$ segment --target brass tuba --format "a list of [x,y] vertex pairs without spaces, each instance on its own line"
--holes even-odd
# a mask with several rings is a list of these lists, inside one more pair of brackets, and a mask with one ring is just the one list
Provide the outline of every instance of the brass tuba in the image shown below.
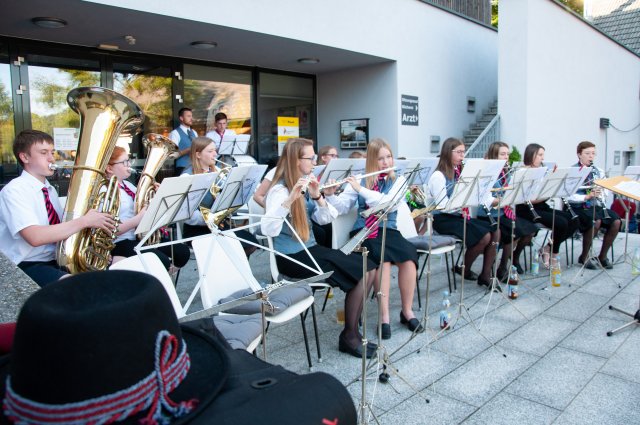
[[[145,164],[138,183],[136,193],[134,211],[136,215],[147,205],[155,195],[155,177],[163,165],[170,155],[178,150],[176,144],[171,140],[159,134],[151,133],[143,136],[143,144],[146,150],[147,155]],[[156,231],[154,235],[150,236],[147,240],[147,244],[157,244],[160,240],[160,232]]]
[[[69,92],[67,99],[69,106],[80,115],[80,134],[75,162],[69,186],[68,195],[62,221],[68,221],[81,217],[91,209],[99,209],[114,216],[117,223],[119,208],[119,191],[115,177],[108,182],[105,177],[105,170],[121,132],[127,130],[133,132],[142,122],[144,116],[139,106],[126,97],[109,89],[97,87],[80,87]],[[72,273],[106,269],[109,263],[109,254],[114,245],[115,230],[112,234],[101,229],[87,228],[58,243],[57,248],[57,261],[60,266],[65,267]],[[106,185],[108,190],[102,190]]]

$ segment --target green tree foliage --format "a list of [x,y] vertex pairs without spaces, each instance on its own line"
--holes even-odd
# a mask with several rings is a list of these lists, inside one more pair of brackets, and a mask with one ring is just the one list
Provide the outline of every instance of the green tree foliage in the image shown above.
[[514,162],[518,162],[522,160],[521,154],[520,153],[516,146],[513,146],[511,151],[509,155],[508,162],[510,166],[513,165]]
[[491,25],[495,27],[496,28],[498,28],[498,0],[491,0]]

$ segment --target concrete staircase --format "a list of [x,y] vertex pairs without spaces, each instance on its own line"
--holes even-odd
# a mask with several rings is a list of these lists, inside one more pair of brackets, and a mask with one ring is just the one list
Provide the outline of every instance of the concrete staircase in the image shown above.
[[465,146],[468,149],[485,129],[494,118],[497,114],[498,111],[497,100],[496,100],[490,104],[487,110],[483,114],[475,123],[470,125],[469,130],[463,132]]

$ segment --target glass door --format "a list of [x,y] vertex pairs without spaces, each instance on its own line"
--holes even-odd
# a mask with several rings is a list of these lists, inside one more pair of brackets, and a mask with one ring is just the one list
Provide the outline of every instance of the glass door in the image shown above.
[[[100,86],[101,79],[100,64],[98,59],[51,56],[39,54],[26,54],[26,60],[28,80],[26,93],[28,98],[26,109],[30,124],[30,128],[45,132],[54,137],[56,162],[60,165],[72,165],[75,160],[80,122],[79,115],[68,106],[67,95],[74,88],[85,86]],[[70,175],[70,170],[61,167],[50,180],[61,196],[66,196]]]
[[0,187],[17,175],[17,164],[13,154],[12,145],[15,133],[14,112],[12,92],[11,73],[8,54],[5,47],[0,44]]

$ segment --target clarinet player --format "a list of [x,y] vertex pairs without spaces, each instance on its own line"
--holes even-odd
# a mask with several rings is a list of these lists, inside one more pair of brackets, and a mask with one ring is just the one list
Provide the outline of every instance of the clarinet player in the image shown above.
[[606,229],[598,259],[601,265],[607,269],[613,269],[613,264],[607,258],[607,254],[620,230],[621,224],[620,217],[613,211],[606,208],[603,189],[594,184],[594,180],[605,178],[605,174],[603,170],[593,165],[596,154],[596,145],[588,141],[582,141],[577,146],[577,151],[578,162],[573,166],[578,167],[593,166],[592,170],[585,182],[585,186],[572,195],[569,200],[570,205],[579,218],[579,229],[582,234],[583,248],[578,261],[588,269],[597,269],[597,264],[588,257],[594,235],[597,235],[601,228]]

